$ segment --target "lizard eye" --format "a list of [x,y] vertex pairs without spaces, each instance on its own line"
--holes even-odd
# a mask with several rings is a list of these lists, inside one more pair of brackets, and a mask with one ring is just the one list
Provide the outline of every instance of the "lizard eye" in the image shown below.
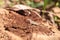
[[17,13],[25,16],[25,11],[23,10],[20,10],[16,11]]

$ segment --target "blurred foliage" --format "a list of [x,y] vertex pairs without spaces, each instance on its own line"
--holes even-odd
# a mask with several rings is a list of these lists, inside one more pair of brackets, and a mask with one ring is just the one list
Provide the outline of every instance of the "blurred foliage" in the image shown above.
[[0,7],[3,6],[4,2],[3,0],[0,0]]
[[[54,5],[55,5],[60,7],[60,0],[8,0],[12,3],[10,5],[18,4],[18,3],[30,6],[35,8],[38,7],[42,6],[43,9],[47,8],[45,7],[51,4],[53,1]],[[0,5],[3,5],[4,4],[4,0],[0,0]]]
[[[24,2],[21,4],[26,3],[24,4],[35,8],[38,7],[42,6],[43,9],[46,9],[46,5],[47,6],[51,4],[54,3],[54,5],[59,7],[60,5],[60,0],[39,0],[41,1],[37,0],[21,0]],[[39,1],[39,2],[38,3],[38,1]],[[53,5],[52,4],[52,6],[53,6]]]
[[[38,1],[37,0],[34,1],[34,0],[23,0],[22,2],[19,3],[22,3],[22,4],[25,3],[25,5],[27,5],[36,8],[36,7],[43,6],[44,4],[43,1],[40,2],[39,0]],[[36,2],[37,1],[37,2]],[[39,2],[38,2],[39,1]]]
[[44,0],[44,7],[43,5],[44,11],[45,9],[48,4],[49,0]]

